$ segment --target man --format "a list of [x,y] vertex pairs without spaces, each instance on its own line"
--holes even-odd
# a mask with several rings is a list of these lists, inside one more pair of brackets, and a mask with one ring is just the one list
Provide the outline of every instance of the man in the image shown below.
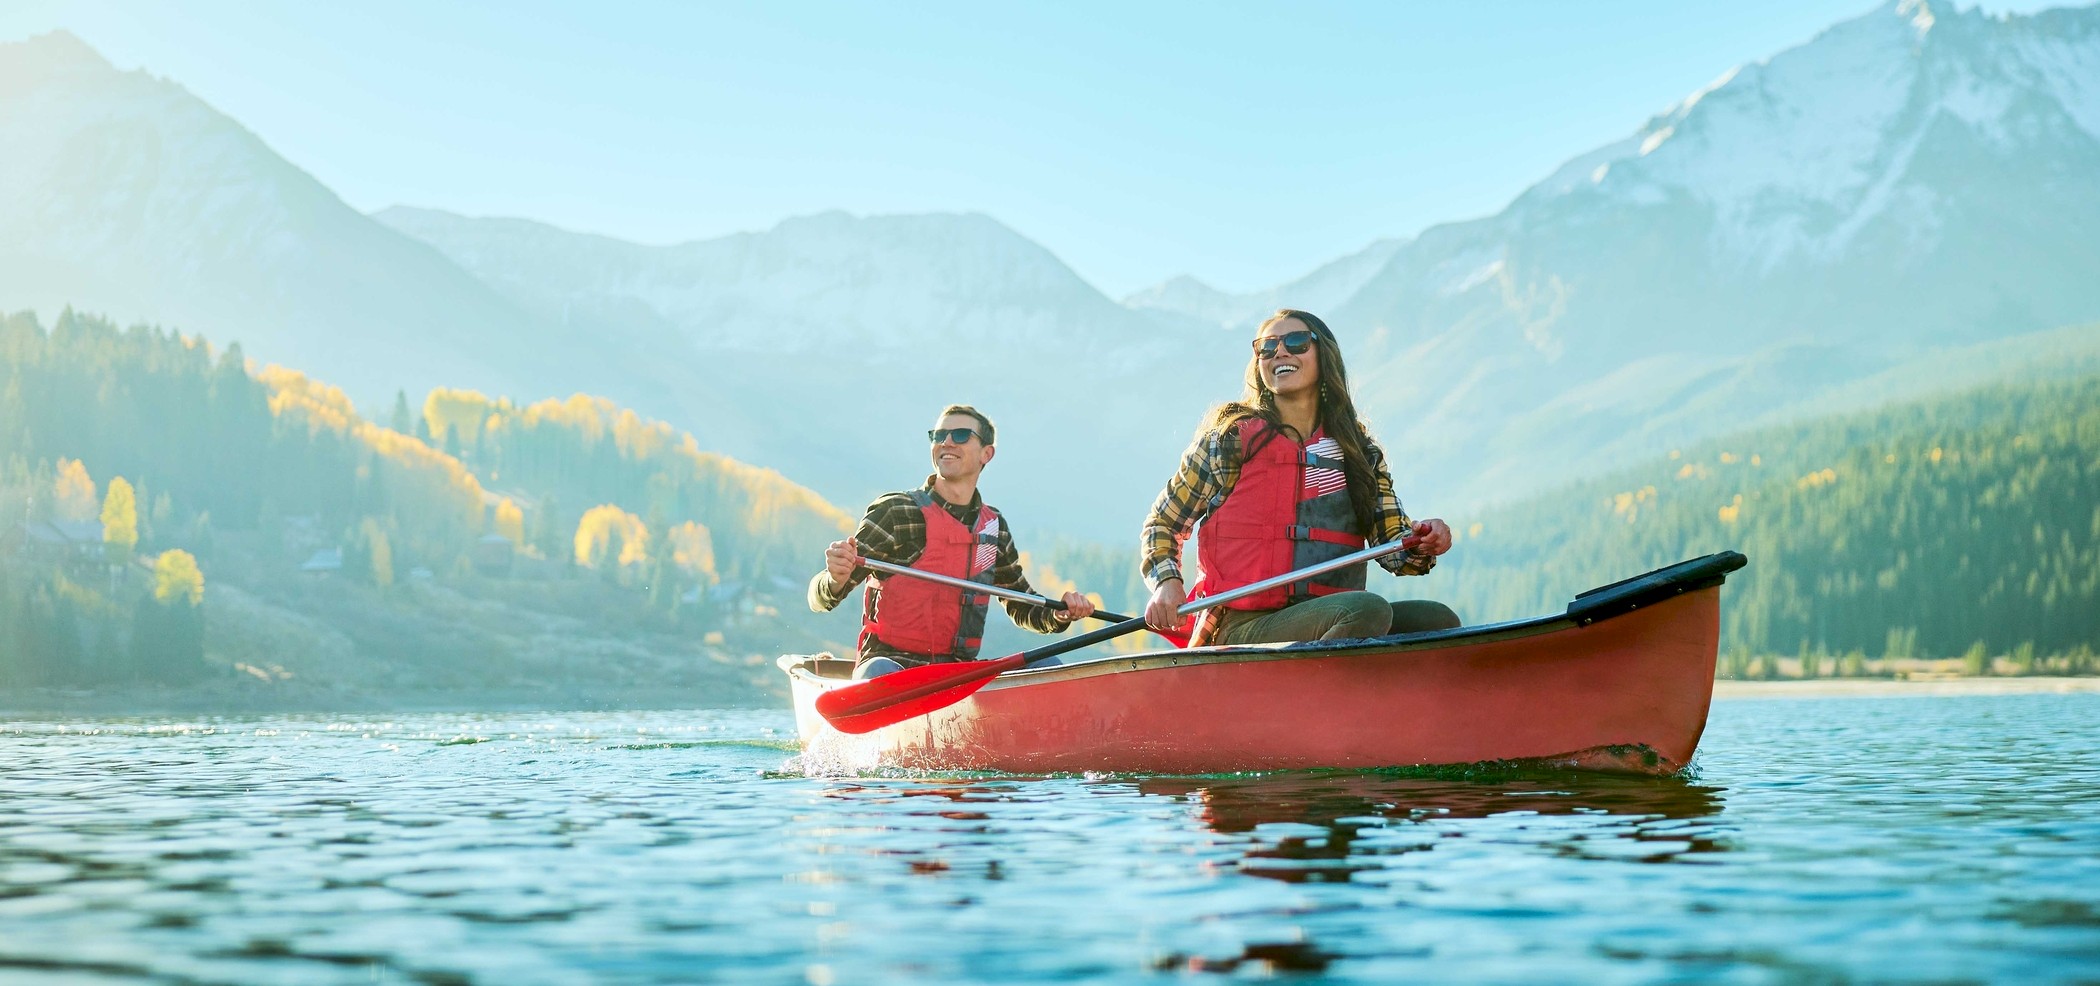
[[[811,579],[808,596],[812,611],[831,612],[862,579],[869,579],[864,595],[855,678],[867,678],[919,664],[975,660],[981,643],[990,595],[972,595],[928,580],[877,574],[862,565],[862,554],[884,562],[1030,593],[1011,534],[1000,513],[984,503],[976,487],[982,470],[995,456],[995,428],[989,418],[969,405],[946,406],[929,436],[934,473],[919,490],[886,494],[870,504],[854,536],[828,545],[825,569]],[[1016,625],[1040,633],[1059,633],[1092,613],[1093,605],[1076,591],[1063,595],[1063,610],[1007,600],[1004,607]]]

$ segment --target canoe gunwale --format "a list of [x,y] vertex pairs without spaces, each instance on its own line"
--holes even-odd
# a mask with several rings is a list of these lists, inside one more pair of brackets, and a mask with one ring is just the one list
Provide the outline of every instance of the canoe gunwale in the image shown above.
[[[1160,668],[1309,659],[1353,655],[1430,651],[1552,634],[1622,616],[1693,591],[1721,585],[1728,574],[1743,567],[1747,559],[1733,550],[1693,559],[1578,594],[1562,613],[1485,625],[1367,638],[1254,645],[1224,645],[1102,656],[1073,663],[1019,669],[1001,674],[986,686],[985,691]],[[852,662],[834,657],[786,655],[776,664],[792,677],[804,677],[820,687],[850,677]],[[842,673],[835,677],[816,673],[823,663]]]

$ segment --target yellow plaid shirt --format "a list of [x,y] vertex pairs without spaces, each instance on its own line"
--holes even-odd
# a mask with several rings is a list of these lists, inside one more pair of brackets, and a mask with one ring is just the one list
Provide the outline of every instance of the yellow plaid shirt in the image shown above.
[[[1141,533],[1142,571],[1148,586],[1155,588],[1164,580],[1182,578],[1181,560],[1183,547],[1199,519],[1222,503],[1237,483],[1242,459],[1237,430],[1229,427],[1201,434],[1184,453],[1178,469],[1153,504]],[[1368,539],[1373,544],[1387,543],[1410,534],[1413,524],[1394,490],[1386,458],[1380,448],[1367,440],[1365,450],[1376,477],[1375,534]],[[1410,551],[1380,557],[1377,563],[1397,575],[1423,575],[1434,567],[1435,557],[1421,557]]]
[[[856,545],[865,556],[898,565],[911,566],[923,556],[926,542],[925,514],[906,492],[887,493],[869,505],[855,534]],[[992,585],[1024,592],[1034,592],[1025,576],[1011,532],[1011,523],[1000,523],[994,564],[990,571]],[[828,613],[842,603],[873,570],[861,566],[843,584],[833,579],[827,569],[818,571],[806,590],[811,610]],[[1061,634],[1071,625],[1046,607],[1009,600],[1000,600],[1013,622],[1024,629],[1047,634]],[[968,504],[948,503],[936,493],[933,497],[960,523],[972,525],[983,502],[981,493],[974,493]],[[910,665],[922,662],[924,657],[894,648],[875,638],[859,656],[890,656]],[[921,488],[931,493],[935,476],[929,476]]]

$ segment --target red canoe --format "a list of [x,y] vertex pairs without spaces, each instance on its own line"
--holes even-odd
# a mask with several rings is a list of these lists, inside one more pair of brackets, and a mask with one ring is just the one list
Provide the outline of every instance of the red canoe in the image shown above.
[[847,771],[883,766],[912,769],[1194,774],[1312,768],[1365,768],[1512,761],[1571,768],[1649,774],[1673,773],[1690,762],[1708,715],[1718,642],[1720,586],[1745,560],[1738,552],[1721,552],[1583,593],[1559,616],[1365,640],[1188,649],[1103,657],[1006,673],[960,703],[859,736],[832,730],[812,708],[816,695],[849,682],[851,663],[828,656],[785,656],[777,662],[789,677],[807,764],[821,769]]

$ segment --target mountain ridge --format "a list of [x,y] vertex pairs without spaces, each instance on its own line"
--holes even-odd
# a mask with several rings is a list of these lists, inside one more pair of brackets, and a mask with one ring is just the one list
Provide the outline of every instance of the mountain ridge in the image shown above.
[[902,331],[946,319],[979,323],[969,331],[1036,332],[1048,328],[1037,309],[1060,309],[1074,321],[1066,330],[1086,334],[1168,329],[1116,306],[1047,249],[983,213],[929,213],[858,216],[839,209],[784,219],[770,228],[658,246],[571,231],[529,219],[468,217],[440,210],[395,206],[372,214],[380,222],[432,245],[464,268],[532,307],[546,311],[613,310],[607,329],[618,332],[639,302],[653,323],[695,334],[762,319],[768,346],[816,349],[846,343],[878,346],[914,338]]
[[[258,136],[177,84],[142,70],[119,71],[70,32],[0,46],[0,141],[14,150],[0,157],[0,228],[18,234],[0,242],[0,292],[10,307],[57,311],[71,304],[122,320],[174,324],[243,342],[244,350],[266,361],[328,367],[352,392],[371,400],[398,387],[460,385],[527,392],[554,388],[592,361],[558,343],[496,365],[483,356],[510,343],[529,319],[426,244],[371,223],[307,172],[279,156]],[[398,375],[368,372],[366,352],[412,348],[420,357]]]
[[[1372,385],[1358,403],[1377,419],[1412,426],[1396,444],[1409,456],[1454,465],[1469,474],[1436,490],[1464,502],[1516,496],[1550,478],[1653,452],[1653,440],[1682,441],[1734,427],[1847,381],[1943,350],[2100,318],[2100,287],[2087,272],[2100,266],[2100,144],[2081,121],[2099,91],[2062,65],[2100,65],[2100,6],[2030,16],[1936,18],[1919,41],[1918,6],[1899,2],[1853,19],[1694,93],[1629,137],[1573,158],[1494,216],[1425,229],[1328,319],[1365,339],[1350,356]],[[1859,107],[1820,104],[1854,77],[1884,80],[1861,124]],[[1390,384],[1422,365],[1458,368],[1434,393]],[[1807,126],[1799,102],[1847,124]],[[1572,410],[1566,399],[1586,387],[1597,402]],[[1733,171],[1752,150],[1762,163]]]
[[[1278,306],[1313,309],[1341,333],[1362,410],[1401,471],[1400,490],[1417,513],[1462,510],[1800,406],[1852,383],[1949,353],[2100,318],[2100,182],[2100,6],[1996,18],[1900,0],[1717,78],[1618,140],[1572,157],[1493,214],[1370,244],[1270,290],[1228,294],[1186,277],[1111,301],[1042,246],[983,214],[793,216],[768,229],[657,247],[520,219],[478,219],[400,206],[363,217],[228,119],[176,87],[178,115],[126,103],[114,70],[77,39],[46,42],[45,68],[0,45],[0,97],[42,85],[36,99],[0,98],[0,137],[34,150],[0,162],[0,229],[22,234],[0,249],[0,308],[80,306],[241,339],[255,355],[313,369],[365,396],[439,383],[501,393],[600,392],[691,430],[724,454],[776,466],[841,503],[907,482],[922,421],[949,399],[980,404],[1002,423],[1001,501],[1033,524],[1125,541],[1204,407],[1236,391],[1245,344],[1227,339]],[[1075,455],[1101,459],[1082,498],[1065,493]],[[203,113],[221,122],[212,144],[167,127]],[[1888,378],[1930,388],[1930,371]]]

